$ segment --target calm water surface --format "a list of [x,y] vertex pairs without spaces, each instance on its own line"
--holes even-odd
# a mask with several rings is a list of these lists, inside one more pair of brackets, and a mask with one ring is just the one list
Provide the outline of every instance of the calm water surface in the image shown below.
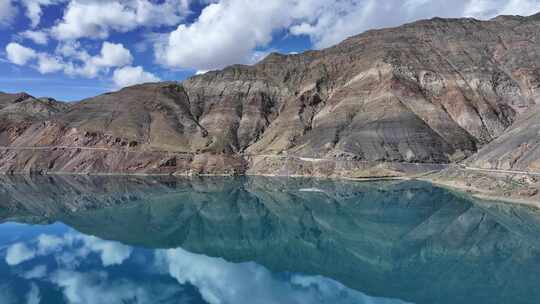
[[0,303],[211,303],[372,303],[390,304],[413,303],[540,303],[540,212],[527,207],[491,202],[475,202],[465,196],[418,182],[363,183],[306,179],[268,178],[215,178],[193,179],[115,177],[0,177]]

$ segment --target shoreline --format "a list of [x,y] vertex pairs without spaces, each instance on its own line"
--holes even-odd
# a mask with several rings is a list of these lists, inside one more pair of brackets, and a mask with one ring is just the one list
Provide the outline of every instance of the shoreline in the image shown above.
[[[531,198],[508,196],[500,194],[471,185],[464,184],[464,180],[459,178],[455,179],[449,178],[443,179],[433,176],[444,171],[433,171],[422,174],[410,175],[380,176],[362,177],[354,177],[334,175],[329,176],[319,175],[293,174],[288,175],[280,174],[257,174],[251,173],[234,175],[232,174],[182,174],[160,173],[84,173],[62,172],[28,173],[18,172],[8,173],[0,171],[0,175],[23,176],[35,175],[50,176],[102,176],[121,177],[123,176],[156,177],[232,177],[253,176],[276,177],[301,178],[309,178],[365,182],[388,181],[402,181],[415,180],[427,182],[431,184],[468,195],[481,200],[489,200],[504,203],[525,205],[540,209],[540,200]],[[474,173],[472,170],[466,173]],[[507,174],[508,177],[513,174]]]
[[489,201],[495,201],[500,203],[524,205],[540,209],[540,201],[532,199],[521,198],[515,197],[508,197],[503,195],[499,195],[486,191],[482,191],[481,189],[474,187],[469,187],[464,185],[460,185],[455,182],[449,181],[442,181],[433,179],[419,178],[415,179],[417,180],[421,180],[446,189],[454,191],[458,191],[465,194],[477,199]]

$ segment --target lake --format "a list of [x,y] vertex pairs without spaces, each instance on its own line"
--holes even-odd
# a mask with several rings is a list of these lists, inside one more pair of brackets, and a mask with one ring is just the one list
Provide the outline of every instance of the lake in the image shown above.
[[0,303],[224,303],[373,303],[388,304],[417,303],[538,303],[540,296],[540,212],[530,207],[494,202],[474,200],[469,196],[416,181],[382,182],[361,182],[296,178],[245,177],[241,178],[101,177],[44,177],[0,176]]

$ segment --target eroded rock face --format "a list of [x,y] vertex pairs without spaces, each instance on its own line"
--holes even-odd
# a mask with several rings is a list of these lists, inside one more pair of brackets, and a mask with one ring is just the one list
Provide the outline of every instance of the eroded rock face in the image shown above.
[[[370,32],[351,38],[332,48],[318,52],[284,56],[273,54],[255,66],[237,66],[190,79],[184,83],[190,97],[228,108],[232,115],[223,123],[234,149],[254,154],[272,154],[287,153],[299,156],[377,161],[420,162],[450,162],[463,159],[502,134],[518,115],[539,101],[538,49],[538,21],[533,18],[511,17],[500,17],[491,21],[483,22],[471,19],[434,19],[415,23],[396,28]],[[273,107],[280,110],[277,114],[266,110]],[[202,113],[212,114],[213,108],[209,107]]]
[[15,132],[6,143],[13,147],[61,147],[67,151],[44,150],[22,153],[16,149],[0,153],[0,172],[35,171],[145,173],[244,173],[250,165],[245,155],[287,155],[343,161],[417,163],[449,163],[463,160],[500,136],[524,112],[540,101],[540,20],[536,17],[516,17],[502,16],[489,21],[469,19],[434,19],[416,22],[396,28],[372,31],[350,38],[332,48],[295,55],[272,54],[254,66],[238,65],[196,76],[181,83],[163,83],[139,85],[82,101]]
[[190,102],[182,86],[175,83],[159,83],[135,86],[116,92],[81,101],[55,114],[36,120],[32,120],[30,125],[19,131],[17,136],[10,142],[9,149],[0,150],[0,171],[11,173],[50,173],[163,174],[240,174],[244,172],[245,161],[235,154],[211,150],[211,143],[216,137],[210,138],[206,129],[192,113]]
[[502,135],[484,147],[476,154],[467,161],[472,166],[480,168],[540,172],[540,108],[536,106],[530,109],[529,112],[523,115]]

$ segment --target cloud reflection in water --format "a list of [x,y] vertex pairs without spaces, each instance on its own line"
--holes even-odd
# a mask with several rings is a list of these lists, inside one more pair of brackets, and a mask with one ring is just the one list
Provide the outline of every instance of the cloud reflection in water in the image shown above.
[[[211,304],[240,303],[360,303],[397,304],[405,303],[397,300],[370,297],[325,277],[283,273],[279,274],[273,273],[264,267],[252,262],[242,263],[232,263],[222,259],[189,252],[183,249],[153,250],[140,249],[70,231],[62,235],[53,235],[43,234],[36,238],[9,245],[5,253],[5,261],[15,275],[28,281],[29,287],[24,299],[28,303],[41,303],[40,284],[52,284],[62,295],[62,299],[68,303],[100,304],[115,303],[193,303],[198,298]],[[8,303],[13,299],[13,294],[3,293],[0,298]],[[149,274],[159,276],[159,280],[140,279]],[[195,290],[195,295],[184,292],[190,288]]]

